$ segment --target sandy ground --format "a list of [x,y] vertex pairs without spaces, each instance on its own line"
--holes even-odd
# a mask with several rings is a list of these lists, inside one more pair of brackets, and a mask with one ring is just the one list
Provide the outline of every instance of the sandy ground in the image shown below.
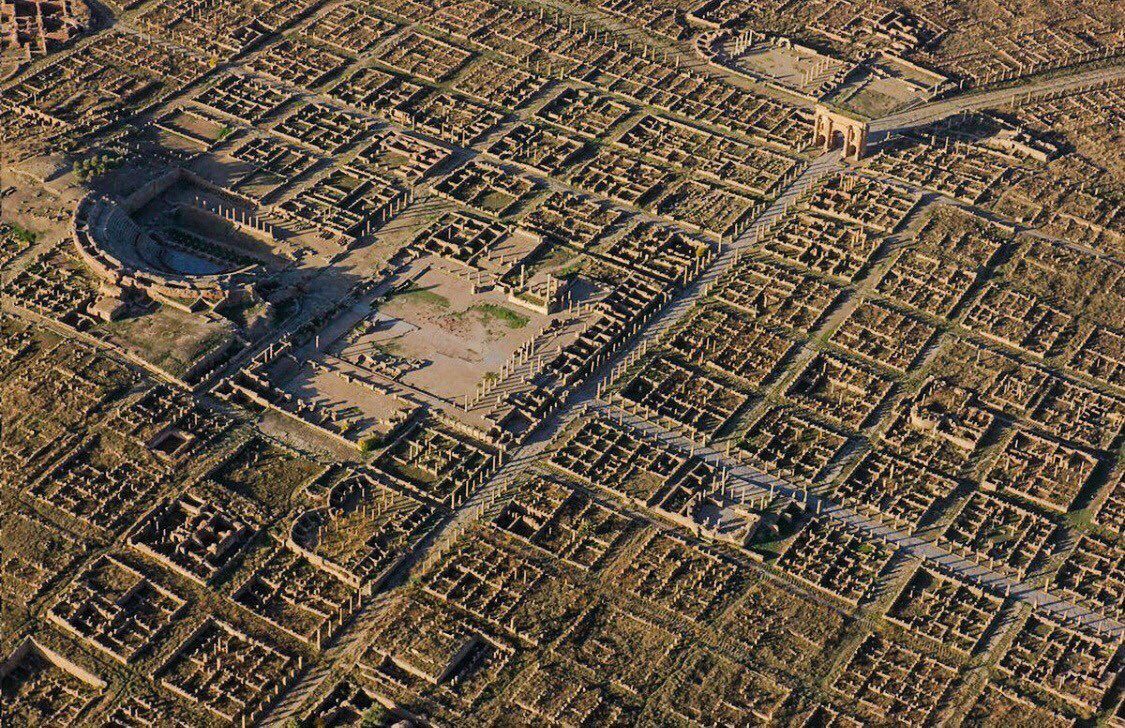
[[[801,91],[811,91],[825,76],[830,75],[843,65],[840,61],[827,56],[796,49],[776,47],[771,44],[758,44],[739,57],[736,64],[740,68],[765,77],[773,79],[780,84]],[[810,71],[810,77],[807,83],[803,74]]]
[[387,421],[396,416],[406,416],[416,407],[399,398],[384,394],[362,384],[350,381],[332,363],[323,368],[304,367],[286,385],[285,389],[291,394],[329,409],[339,409],[353,407],[357,410],[357,417],[365,431],[380,429],[379,422]]
[[341,352],[345,358],[367,347],[378,345],[396,355],[427,362],[424,366],[405,376],[403,382],[441,398],[454,400],[475,392],[476,384],[490,372],[494,372],[547,321],[547,317],[509,302],[498,292],[473,294],[467,281],[435,269],[431,269],[414,282],[421,293],[396,296],[379,311],[385,323],[380,330],[361,338]]
[[[535,340],[536,354],[552,355],[558,345],[568,344],[583,326],[579,314],[564,311],[549,317],[521,307],[496,291],[473,293],[469,281],[451,272],[448,262],[436,267],[434,259],[420,259],[402,273],[402,280],[414,280],[410,287],[373,310],[369,301],[363,300],[323,327],[315,364],[306,364],[282,385],[289,393],[325,408],[339,411],[350,406],[355,418],[365,428],[376,428],[379,423],[421,404],[440,408],[476,427],[488,427],[487,407],[463,411],[463,403],[475,397],[480,382],[496,375],[519,348]],[[403,368],[396,374],[381,366],[382,362],[399,363]],[[502,385],[497,392],[512,391],[518,380]],[[540,332],[555,320],[560,323],[544,337]],[[527,372],[531,362],[525,360],[515,379]]]

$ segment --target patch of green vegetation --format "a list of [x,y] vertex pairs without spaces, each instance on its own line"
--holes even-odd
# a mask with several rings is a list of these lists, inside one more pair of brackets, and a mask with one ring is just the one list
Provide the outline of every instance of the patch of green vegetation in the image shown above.
[[785,541],[781,538],[772,540],[756,542],[750,544],[749,548],[754,551],[760,554],[767,559],[775,559],[780,555],[783,549]]
[[431,484],[437,481],[438,477],[432,472],[410,464],[391,463],[390,468],[393,472],[409,480],[419,484],[426,485]]
[[487,210],[498,214],[507,208],[511,203],[511,198],[502,192],[492,191],[481,197],[480,203],[481,207]]
[[38,234],[35,232],[16,223],[9,223],[10,233],[16,240],[32,246],[36,242]]
[[380,342],[373,344],[373,348],[384,354],[393,356],[400,354],[402,347],[401,342],[396,339]]
[[1066,522],[1073,527],[1081,529],[1089,528],[1093,522],[1094,511],[1090,507],[1068,513],[1065,517]]
[[75,176],[80,182],[86,182],[94,179],[121,165],[124,161],[124,157],[104,154],[98,154],[75,162],[73,168]]
[[394,293],[391,297],[392,299],[401,297],[408,298],[413,301],[436,308],[448,309],[451,305],[449,299],[444,296],[433,291],[436,286],[432,286],[424,288],[411,283],[411,285]]
[[358,448],[361,454],[368,455],[372,453],[382,445],[384,441],[384,436],[377,434],[367,436],[361,439],[358,444]]
[[583,270],[588,260],[584,255],[562,245],[551,245],[546,252],[536,256],[536,260],[528,271],[529,276],[540,270],[549,270],[555,278],[565,278],[577,274]]
[[393,152],[386,152],[379,157],[378,162],[388,167],[395,168],[403,166],[409,163],[409,158],[405,155]]
[[529,303],[533,305],[540,306],[545,304],[545,300],[543,296],[536,295],[527,290],[523,290],[516,293],[516,298]]
[[220,128],[216,135],[215,139],[216,143],[221,142],[228,138],[234,131],[234,128],[228,125],[224,125],[224,126]]
[[530,321],[529,317],[525,316],[503,306],[495,304],[485,303],[473,306],[471,310],[479,312],[484,323],[487,324],[493,321],[501,322],[511,329],[519,329],[527,325]]

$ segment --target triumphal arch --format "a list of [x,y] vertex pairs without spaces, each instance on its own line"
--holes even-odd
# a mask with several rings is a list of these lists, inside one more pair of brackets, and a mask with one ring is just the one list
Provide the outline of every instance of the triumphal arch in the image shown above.
[[814,131],[814,143],[823,147],[826,152],[839,148],[843,148],[845,157],[852,159],[859,159],[866,155],[869,129],[867,122],[833,109],[823,104],[817,104]]

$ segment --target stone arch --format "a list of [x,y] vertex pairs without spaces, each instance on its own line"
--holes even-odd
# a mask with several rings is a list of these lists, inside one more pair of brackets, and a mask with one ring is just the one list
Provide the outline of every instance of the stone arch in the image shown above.
[[840,148],[843,149],[845,157],[852,159],[859,159],[866,155],[868,138],[868,123],[832,110],[821,104],[817,104],[814,124],[814,145],[822,147],[825,152]]

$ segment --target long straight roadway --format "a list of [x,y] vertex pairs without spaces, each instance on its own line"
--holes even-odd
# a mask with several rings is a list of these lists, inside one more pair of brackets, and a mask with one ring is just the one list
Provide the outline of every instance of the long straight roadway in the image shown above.
[[716,449],[693,442],[688,438],[609,403],[598,400],[591,409],[630,426],[656,440],[683,450],[692,450],[697,456],[727,471],[727,487],[734,489],[737,498],[745,488],[747,500],[772,493],[776,497],[786,497],[802,503],[810,511],[841,522],[848,528],[875,541],[881,541],[960,579],[1031,605],[1061,622],[1081,625],[1086,630],[1113,638],[1125,636],[1125,625],[1097,611],[1052,594],[1042,588],[1042,580],[1025,581],[943,547],[936,542],[892,527],[882,521],[756,469]]
[[869,125],[870,134],[880,137],[895,132],[928,125],[964,112],[999,108],[1024,99],[1077,90],[1125,80],[1125,63],[1120,63],[1051,76],[1029,79],[1022,83],[993,90],[965,92],[888,115],[871,121]]

